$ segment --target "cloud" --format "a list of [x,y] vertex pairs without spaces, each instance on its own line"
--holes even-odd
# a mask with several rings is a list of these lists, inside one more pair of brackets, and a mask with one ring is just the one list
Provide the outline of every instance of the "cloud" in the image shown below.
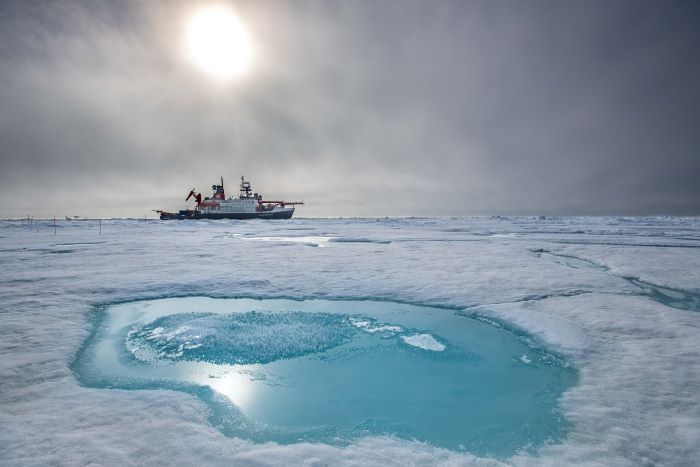
[[700,212],[699,156],[700,136],[694,127],[700,119],[699,63],[693,58],[700,41],[696,29],[699,11],[693,4],[662,5],[657,2],[539,2],[523,4],[508,2],[240,2],[233,5],[251,30],[256,52],[252,71],[246,79],[224,85],[213,83],[183,60],[181,49],[183,20],[199,2],[9,2],[0,7],[0,193],[5,201],[1,215],[141,215],[153,208],[179,208],[192,185],[204,189],[224,174],[230,191],[241,172],[252,179],[256,190],[272,197],[303,198],[309,202],[302,215],[388,215],[676,213],[687,214]]

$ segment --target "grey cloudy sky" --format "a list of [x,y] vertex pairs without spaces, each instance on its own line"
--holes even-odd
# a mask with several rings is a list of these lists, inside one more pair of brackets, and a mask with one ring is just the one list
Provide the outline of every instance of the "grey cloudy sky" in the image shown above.
[[204,1],[137,2],[5,1],[0,3],[0,216],[142,216],[152,209],[184,207],[184,197],[193,185],[204,191],[223,174],[230,194],[242,173],[268,198],[305,199],[299,216],[528,214],[700,214],[700,2],[626,0],[478,1],[243,1],[231,3],[250,31],[256,55],[246,78],[228,83],[215,83],[182,59],[183,25],[188,14]]

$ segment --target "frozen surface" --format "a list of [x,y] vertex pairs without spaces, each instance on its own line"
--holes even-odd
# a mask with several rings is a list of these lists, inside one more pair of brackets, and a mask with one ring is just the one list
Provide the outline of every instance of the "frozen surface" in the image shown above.
[[[4,221],[0,226],[0,464],[148,464],[174,462],[185,464],[437,464],[515,464],[694,465],[700,457],[700,317],[696,303],[700,288],[700,220],[689,218],[556,218],[543,221],[525,218],[463,218],[457,219],[297,219],[281,222],[184,221],[180,222],[103,221],[100,237],[96,221],[59,222],[56,237],[51,222]],[[497,460],[468,448],[446,449],[426,443],[379,435],[360,438],[346,445],[307,441],[287,443],[249,441],[225,435],[211,423],[210,406],[188,392],[165,390],[110,390],[81,386],[71,368],[75,358],[107,304],[179,296],[376,300],[448,307],[494,327],[501,325],[522,330],[536,342],[562,354],[578,370],[578,382],[563,394],[558,405],[570,426],[565,438]],[[428,328],[404,328],[400,322],[360,320],[350,327],[369,336],[400,331],[371,329],[397,325],[410,335],[429,334],[447,346],[443,353],[413,348],[436,358],[449,352],[449,344]],[[521,368],[537,362],[527,350],[513,356]],[[337,336],[323,335],[322,345],[333,345]],[[295,351],[303,352],[309,342],[299,342]],[[168,350],[174,360],[180,346]]]
[[433,351],[441,352],[445,350],[445,345],[437,341],[432,335],[428,334],[417,334],[413,335],[407,336],[402,336],[403,341],[408,344],[415,347],[426,350]]

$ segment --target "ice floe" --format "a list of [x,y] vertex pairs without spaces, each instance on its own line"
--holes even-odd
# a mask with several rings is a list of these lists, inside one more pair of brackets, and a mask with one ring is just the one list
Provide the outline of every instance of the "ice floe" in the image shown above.
[[432,335],[428,334],[417,334],[413,335],[407,336],[402,336],[402,340],[409,345],[426,350],[441,352],[445,350],[445,345],[437,341]]

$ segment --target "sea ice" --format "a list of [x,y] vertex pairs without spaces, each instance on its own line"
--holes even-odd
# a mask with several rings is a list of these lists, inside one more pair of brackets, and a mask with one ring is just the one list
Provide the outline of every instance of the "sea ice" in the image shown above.
[[412,346],[426,350],[441,352],[445,350],[445,345],[437,341],[432,335],[428,334],[415,334],[417,335],[406,336],[402,336],[402,340],[406,343]]
[[[544,221],[522,217],[480,217],[472,218],[294,219],[287,221],[154,221],[102,220],[102,236],[97,221],[59,221],[56,237],[52,221],[0,221],[0,450],[0,465],[53,464],[159,464],[176,461],[185,464],[279,464],[423,465],[506,464],[525,465],[694,465],[700,457],[700,333],[697,300],[700,291],[700,220],[696,218],[551,217]],[[363,436],[345,445],[322,442],[256,442],[225,436],[212,423],[206,395],[195,390],[105,390],[114,380],[102,378],[100,388],[81,386],[73,370],[77,354],[109,304],[170,299],[166,315],[216,311],[176,298],[196,296],[261,298],[266,296],[306,301],[312,314],[314,299],[399,302],[436,306],[497,324],[527,342],[559,352],[581,377],[558,400],[560,415],[568,427],[565,437],[531,450],[505,456],[471,447],[448,449],[395,437]],[[412,357],[445,361],[455,357],[452,337],[435,329],[419,319],[408,327],[399,319],[377,318],[373,326],[400,326],[403,330],[371,333],[350,325],[361,337],[403,350]],[[212,378],[202,372],[213,395],[224,394],[235,381],[262,381],[259,371]],[[407,347],[399,336],[431,333],[447,346],[442,353]],[[171,348],[158,364],[178,366],[189,350],[184,347],[203,343],[193,335]],[[515,372],[545,366],[527,348],[509,356]],[[538,257],[537,250],[588,262],[595,267]],[[146,351],[168,342],[143,339]],[[328,248],[307,248],[321,239],[344,239],[324,243]],[[286,241],[248,241],[248,237],[277,237]],[[304,234],[306,243],[287,240]],[[341,400],[338,407],[351,407],[349,400]],[[534,362],[524,366],[522,355]]]

